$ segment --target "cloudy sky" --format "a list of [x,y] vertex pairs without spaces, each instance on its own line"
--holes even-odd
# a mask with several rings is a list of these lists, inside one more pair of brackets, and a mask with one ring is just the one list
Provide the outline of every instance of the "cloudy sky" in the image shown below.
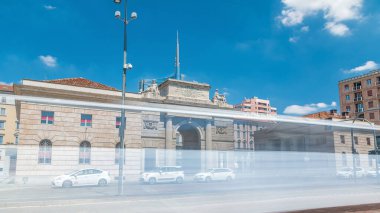
[[[137,92],[139,79],[161,78],[171,75],[174,70],[175,42],[177,29],[179,30],[181,47],[181,69],[187,80],[210,83],[213,90],[218,89],[227,94],[227,100],[234,104],[253,96],[271,100],[272,105],[278,107],[280,113],[299,115],[339,107],[337,84],[339,80],[361,74],[377,68],[380,61],[380,2],[376,0],[272,0],[265,1],[233,0],[168,0],[164,1],[148,0],[129,0],[129,9],[138,12],[139,18],[128,26],[128,57],[134,68],[127,75],[127,90],[133,92]],[[17,82],[25,78],[40,80],[70,77],[83,77],[121,88],[122,47],[122,23],[114,18],[114,11],[121,8],[110,1],[66,0],[25,0],[21,1],[1,1],[0,6],[0,74],[0,81],[7,83]]]

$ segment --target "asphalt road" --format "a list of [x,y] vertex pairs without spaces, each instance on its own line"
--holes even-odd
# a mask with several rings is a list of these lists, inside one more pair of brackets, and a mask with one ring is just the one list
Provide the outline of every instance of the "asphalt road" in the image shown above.
[[116,184],[112,184],[106,187],[80,187],[64,189],[60,188],[52,188],[48,185],[42,186],[0,186],[0,212],[111,212],[231,212],[280,212],[307,209],[375,203],[380,203],[380,186],[372,180],[360,180],[355,183],[351,180],[322,179],[314,180],[264,180],[243,179],[230,183],[222,182],[206,183],[200,183],[186,182],[182,184],[170,184],[142,185],[135,183],[127,183],[125,189],[125,195],[118,197]]

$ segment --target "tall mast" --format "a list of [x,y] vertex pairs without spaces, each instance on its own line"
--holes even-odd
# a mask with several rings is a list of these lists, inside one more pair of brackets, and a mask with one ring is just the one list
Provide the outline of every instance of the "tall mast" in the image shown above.
[[175,62],[176,72],[175,76],[177,80],[181,80],[180,69],[180,61],[179,57],[180,59],[179,50],[179,40],[178,29],[177,31],[177,39],[176,54],[176,58]]

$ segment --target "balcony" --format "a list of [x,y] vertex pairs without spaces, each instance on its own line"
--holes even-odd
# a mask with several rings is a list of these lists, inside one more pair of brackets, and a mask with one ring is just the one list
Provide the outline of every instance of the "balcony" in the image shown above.
[[355,102],[360,101],[364,100],[363,99],[363,97],[355,97],[354,100]]
[[360,112],[364,112],[364,108],[360,108],[355,110],[356,113]]
[[362,88],[362,86],[355,86],[354,88],[353,86],[353,91],[361,90]]

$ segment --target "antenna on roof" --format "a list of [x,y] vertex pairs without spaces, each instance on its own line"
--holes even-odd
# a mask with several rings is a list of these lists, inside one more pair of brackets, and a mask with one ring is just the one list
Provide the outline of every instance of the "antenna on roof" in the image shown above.
[[179,38],[178,29],[177,32],[177,43],[176,50],[175,65],[176,68],[175,79],[180,80],[181,80],[180,67],[180,62],[179,47]]

